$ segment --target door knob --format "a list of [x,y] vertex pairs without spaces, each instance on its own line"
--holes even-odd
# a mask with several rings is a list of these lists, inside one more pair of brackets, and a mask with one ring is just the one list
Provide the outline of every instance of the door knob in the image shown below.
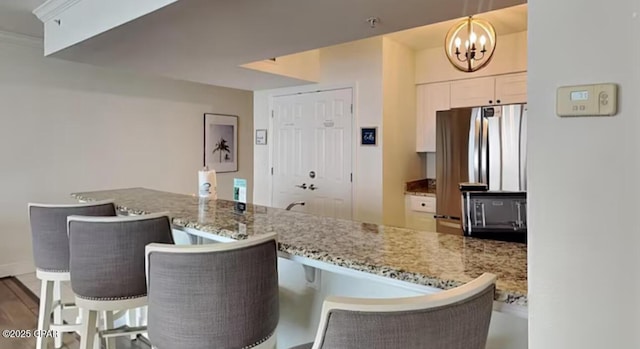
[[294,185],[297,187],[303,189],[307,189],[306,183],[301,184],[303,185]]
[[309,187],[309,189],[313,191],[314,190],[319,189],[313,185],[315,184],[311,184]]

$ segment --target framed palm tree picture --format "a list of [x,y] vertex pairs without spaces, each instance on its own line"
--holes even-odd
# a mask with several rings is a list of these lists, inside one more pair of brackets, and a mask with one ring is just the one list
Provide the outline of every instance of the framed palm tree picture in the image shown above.
[[237,156],[238,152],[237,129],[238,116],[232,115],[206,113],[204,116],[204,144],[203,165],[218,172],[233,172],[238,170],[238,161]]

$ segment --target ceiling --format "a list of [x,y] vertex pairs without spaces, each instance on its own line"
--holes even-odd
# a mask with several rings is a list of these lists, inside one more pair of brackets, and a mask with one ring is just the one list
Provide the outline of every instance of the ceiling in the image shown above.
[[[416,50],[419,50],[443,46],[446,35],[448,31],[455,23],[464,17],[411,29],[390,34],[387,36],[408,46]],[[476,17],[488,20],[494,27],[498,35],[502,35],[525,31],[527,30],[527,4],[525,4],[479,14]]]
[[[527,0],[404,0],[400,1],[380,0],[233,0],[180,0],[170,5],[56,53],[55,57],[86,63],[207,84],[249,90],[257,90],[305,84],[310,82],[266,73],[239,67],[243,64],[404,30],[483,12],[523,4]],[[42,36],[42,25],[30,12],[44,0],[0,0],[0,30],[7,30],[34,36]],[[416,48],[426,47],[442,40],[440,34],[430,33],[424,32],[393,34],[396,39]],[[514,11],[514,19],[499,19],[495,23],[499,30],[516,31],[526,25],[526,8]],[[372,16],[380,17],[380,21],[374,29],[365,20]],[[438,31],[448,27],[449,23],[432,26]]]
[[33,9],[34,9],[46,1],[44,0],[0,0],[0,30],[36,37],[43,37],[43,25],[36,16],[32,14]]

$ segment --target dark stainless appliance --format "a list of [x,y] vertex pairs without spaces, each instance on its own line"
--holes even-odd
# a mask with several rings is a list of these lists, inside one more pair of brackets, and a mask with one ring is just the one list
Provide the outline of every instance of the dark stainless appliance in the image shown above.
[[527,234],[526,192],[506,192],[484,191],[480,192],[468,191],[462,192],[463,214],[462,220],[464,235],[474,237],[495,239],[505,241],[526,242]]
[[436,231],[463,235],[463,227],[462,196],[458,184],[468,182],[486,184],[488,191],[526,191],[526,105],[519,104],[493,107],[471,108],[464,108],[438,112],[436,119],[436,178],[437,182]]

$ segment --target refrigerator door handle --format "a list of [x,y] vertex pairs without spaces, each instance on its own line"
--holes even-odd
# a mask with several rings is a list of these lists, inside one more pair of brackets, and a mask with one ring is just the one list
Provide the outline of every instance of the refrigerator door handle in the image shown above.
[[480,182],[480,149],[482,122],[482,118],[480,109],[473,109],[472,116],[470,119],[469,144],[469,152],[468,156],[469,168],[469,182]]
[[489,169],[488,156],[488,121],[481,113],[480,117],[480,121],[481,129],[480,127],[479,148],[479,159],[480,167],[479,165],[480,178],[480,182],[488,184],[488,173]]
[[450,216],[444,215],[434,215],[434,219],[442,219],[455,220],[459,221],[462,219],[459,217]]

